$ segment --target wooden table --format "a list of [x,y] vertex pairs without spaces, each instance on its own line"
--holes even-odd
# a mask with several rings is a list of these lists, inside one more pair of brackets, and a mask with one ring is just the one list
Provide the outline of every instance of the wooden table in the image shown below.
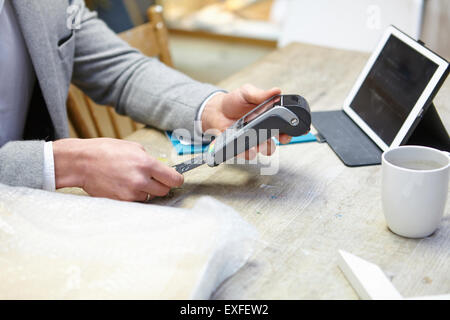
[[[161,204],[184,207],[191,207],[198,197],[206,195],[214,197],[233,207],[260,232],[261,242],[251,260],[234,276],[226,281],[215,293],[213,299],[353,299],[358,297],[337,266],[337,249],[343,249],[379,265],[391,279],[401,294],[407,297],[450,293],[450,213],[448,209],[438,231],[427,239],[415,240],[400,237],[388,231],[382,212],[380,192],[381,166],[351,168],[344,166],[327,144],[307,143],[284,146],[278,148],[279,170],[278,174],[271,176],[261,175],[258,165],[223,165],[216,168],[201,167],[186,174],[184,188],[176,190],[173,195],[156,201]],[[300,44],[293,44],[268,55],[262,60],[220,83],[221,87],[230,90],[248,82],[263,88],[278,86],[286,93],[297,93],[306,97],[314,111],[341,108],[344,100],[368,58],[367,54]],[[162,133],[152,129],[141,129],[128,138],[142,143],[152,155],[173,165],[185,158],[174,155],[170,144]],[[450,124],[450,82],[446,81],[435,101],[444,123]]]

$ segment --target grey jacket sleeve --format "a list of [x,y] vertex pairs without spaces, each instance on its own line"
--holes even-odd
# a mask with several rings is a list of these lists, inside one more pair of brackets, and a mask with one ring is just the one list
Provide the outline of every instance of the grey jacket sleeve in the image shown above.
[[0,183],[15,186],[22,186],[41,189],[43,188],[44,180],[44,141],[17,141],[13,142],[9,142],[0,148]]
[[91,97],[95,102],[114,106],[118,113],[127,115],[137,121],[163,129],[173,130],[179,128],[185,128],[193,132],[196,113],[202,102],[212,93],[220,89],[211,85],[200,83],[166,66],[157,59],[145,57],[116,36],[102,21],[97,18],[97,14],[86,9],[81,22],[81,28],[75,31],[76,37],[73,82]]

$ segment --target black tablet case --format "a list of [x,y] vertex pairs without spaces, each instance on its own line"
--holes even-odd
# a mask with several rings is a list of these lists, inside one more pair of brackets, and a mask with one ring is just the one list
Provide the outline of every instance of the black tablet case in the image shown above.
[[[336,110],[334,111],[312,112],[312,123],[322,138],[322,142],[326,141],[333,150],[344,163],[346,165],[350,167],[376,165],[381,163],[381,159],[382,151],[343,110]],[[450,139],[446,130],[432,101],[449,74],[450,70],[449,66],[434,89],[423,109],[422,113],[417,117],[401,144],[427,146],[450,152]],[[419,40],[418,43],[424,46],[423,42]]]
[[[336,110],[334,111],[312,112],[312,122],[317,131],[324,139],[343,162],[346,166],[354,167],[380,164],[382,151],[360,128],[351,118],[347,116],[343,110]],[[449,136],[440,118],[434,105],[432,103],[411,128],[409,137],[407,136],[402,144],[427,146],[450,152],[450,141]]]

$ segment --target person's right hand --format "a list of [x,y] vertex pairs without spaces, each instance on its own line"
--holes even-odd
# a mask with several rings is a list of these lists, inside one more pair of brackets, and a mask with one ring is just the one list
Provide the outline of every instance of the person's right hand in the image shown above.
[[148,193],[152,197],[166,195],[172,187],[177,187],[183,185],[183,176],[174,170],[148,155],[141,144],[122,140],[102,138],[94,139],[64,139],[53,142],[53,147],[55,170],[55,180],[56,188],[69,187],[80,187],[93,196],[129,201],[146,201]]

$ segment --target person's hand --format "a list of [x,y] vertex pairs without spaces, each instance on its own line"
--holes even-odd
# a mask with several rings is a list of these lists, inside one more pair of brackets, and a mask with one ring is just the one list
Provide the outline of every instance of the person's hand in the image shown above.
[[171,187],[177,187],[183,185],[183,176],[171,168],[158,161],[147,154],[142,145],[134,142],[105,138],[95,139],[64,139],[53,142],[56,188],[69,187],[80,187],[93,196],[128,201],[146,201],[150,197],[167,195]]
[[[203,132],[213,129],[221,132],[228,128],[237,120],[257,106],[261,103],[273,96],[281,93],[280,88],[273,88],[267,91],[257,88],[249,84],[247,84],[229,93],[219,93],[212,97],[205,107],[202,114],[202,128]],[[272,139],[270,139],[260,145],[249,150],[245,154],[245,159],[253,159],[256,155],[258,151],[265,155],[270,155],[274,153],[276,146]],[[282,133],[278,138],[281,143],[285,144],[290,142],[291,137]]]

